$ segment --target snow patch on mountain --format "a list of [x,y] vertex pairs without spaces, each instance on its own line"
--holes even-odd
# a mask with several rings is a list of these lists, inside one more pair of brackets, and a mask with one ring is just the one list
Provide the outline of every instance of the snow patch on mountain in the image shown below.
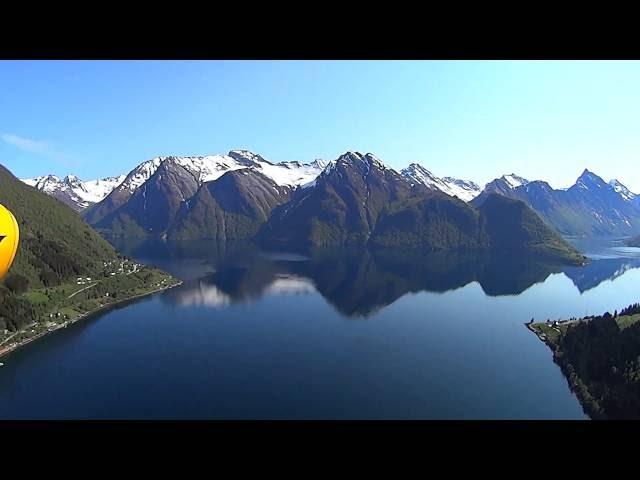
[[625,200],[629,201],[633,201],[639,196],[632,192],[624,185],[616,179],[614,179],[609,182],[609,184],[615,192],[622,196]]
[[157,157],[140,165],[129,174],[128,178],[121,187],[134,191],[152,175],[161,163],[170,159],[190,172],[196,179],[200,183],[208,182],[216,180],[226,172],[243,169],[254,169],[271,179],[279,186],[295,187],[309,182],[319,175],[327,163],[317,160],[308,164],[297,162],[287,162],[273,163],[254,153],[244,150],[235,150],[226,155],[163,157]]
[[473,181],[458,179],[451,177],[443,177],[442,180],[448,186],[451,193],[449,194],[457,197],[464,201],[468,202],[477,196],[482,190],[480,186]]
[[320,162],[315,163],[305,164],[297,162],[283,162],[275,164],[260,162],[260,164],[252,168],[262,173],[271,179],[280,186],[287,186],[294,187],[306,184],[313,181],[321,173],[324,168]]
[[528,180],[522,177],[516,175],[512,173],[512,174],[503,175],[501,178],[509,185],[509,187],[514,189],[520,186],[529,184],[530,183]]
[[439,178],[421,165],[414,163],[401,171],[401,175],[413,186],[418,185],[423,185],[431,189],[440,191],[451,196],[455,196],[460,199],[467,202],[476,197],[481,191],[480,186],[471,181],[462,180],[450,177]]
[[86,201],[92,203],[97,203],[107,196],[110,192],[124,181],[126,175],[122,175],[115,177],[109,177],[102,179],[91,180],[82,182],[78,187],[77,194]]

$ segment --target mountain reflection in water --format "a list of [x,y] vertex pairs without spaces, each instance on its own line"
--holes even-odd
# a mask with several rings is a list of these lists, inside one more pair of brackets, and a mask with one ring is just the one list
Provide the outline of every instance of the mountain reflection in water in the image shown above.
[[[596,258],[584,267],[553,264],[531,257],[510,257],[455,251],[426,253],[391,249],[319,249],[304,253],[262,251],[247,243],[185,242],[166,242],[145,240],[115,244],[120,251],[163,268],[163,263],[171,273],[185,280],[183,286],[165,292],[161,297],[164,302],[177,305],[195,305],[218,308],[233,304],[252,303],[263,297],[273,295],[297,295],[318,292],[344,317],[367,317],[409,293],[451,291],[477,281],[487,296],[519,295],[534,284],[544,282],[551,274],[563,272],[581,293],[640,266],[640,258]],[[176,262],[180,265],[180,271],[175,271]]]

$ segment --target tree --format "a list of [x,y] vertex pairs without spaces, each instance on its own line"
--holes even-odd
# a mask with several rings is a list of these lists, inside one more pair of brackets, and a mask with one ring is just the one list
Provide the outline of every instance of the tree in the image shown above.
[[48,287],[59,285],[61,281],[59,276],[55,272],[49,271],[42,271],[40,274],[40,279],[45,286]]
[[5,284],[8,289],[13,293],[18,295],[23,293],[27,291],[29,284],[29,280],[25,277],[19,274],[10,274],[5,280]]

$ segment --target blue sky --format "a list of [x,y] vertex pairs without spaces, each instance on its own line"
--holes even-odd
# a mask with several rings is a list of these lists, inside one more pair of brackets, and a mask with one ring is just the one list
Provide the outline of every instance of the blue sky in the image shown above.
[[439,176],[454,176],[484,183],[502,174],[514,172],[528,178],[548,180],[555,187],[569,186],[586,167],[608,180],[617,176],[630,188],[640,193],[640,62],[373,61],[368,62],[264,61],[177,62],[101,61],[71,62],[53,61],[0,61],[0,162],[21,178],[51,173],[63,176],[72,172],[86,179],[126,173],[138,163],[158,155],[204,155],[246,148],[275,161],[333,159],[348,149],[373,153],[396,169],[417,161]]

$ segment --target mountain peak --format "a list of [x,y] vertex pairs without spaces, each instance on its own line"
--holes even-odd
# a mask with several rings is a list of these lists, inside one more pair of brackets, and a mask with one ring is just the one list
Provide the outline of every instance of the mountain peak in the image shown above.
[[259,164],[262,162],[269,163],[268,161],[261,156],[252,152],[248,150],[239,149],[237,150],[231,150],[228,154],[229,156],[238,162],[249,166]]
[[407,179],[414,182],[424,184],[428,186],[432,184],[437,183],[438,179],[428,170],[423,166],[417,163],[413,163],[401,171],[401,174]]
[[370,165],[375,165],[383,169],[388,168],[381,159],[380,159],[375,155],[371,153],[362,154],[362,153],[355,151],[347,151],[338,158],[338,162],[342,161],[347,163],[360,162],[366,163]]
[[427,172],[430,174],[432,173],[419,163],[412,163],[405,169],[403,170],[412,171]]
[[603,181],[602,178],[597,175],[586,168],[585,168],[581,175],[580,175],[579,179],[583,179],[583,178],[587,179],[591,179]]
[[52,174],[47,174],[49,175],[42,176],[35,179],[35,183],[39,189],[49,191],[53,188],[55,188],[64,182],[57,176]]
[[362,161],[364,157],[360,152],[354,151],[348,151],[338,157],[338,161],[349,162],[358,161]]
[[602,178],[585,168],[585,169],[578,179],[576,185],[581,188],[587,188],[594,185],[598,187],[598,188],[602,188],[607,185]]
[[509,186],[511,188],[516,188],[520,186],[528,184],[529,182],[528,180],[513,173],[510,174],[502,175],[501,179],[505,181]]
[[478,185],[473,182],[449,177],[439,178],[423,166],[418,163],[413,163],[400,171],[401,175],[409,182],[412,187],[416,185],[422,185],[430,189],[440,191],[448,195],[453,196],[467,202],[471,200],[480,193],[481,189]]
[[330,162],[320,159],[316,159],[309,164],[313,167],[315,167],[320,169],[324,169],[329,163]]
[[72,187],[80,186],[82,184],[82,180],[78,177],[76,175],[70,174],[66,176],[65,176],[62,182]]

